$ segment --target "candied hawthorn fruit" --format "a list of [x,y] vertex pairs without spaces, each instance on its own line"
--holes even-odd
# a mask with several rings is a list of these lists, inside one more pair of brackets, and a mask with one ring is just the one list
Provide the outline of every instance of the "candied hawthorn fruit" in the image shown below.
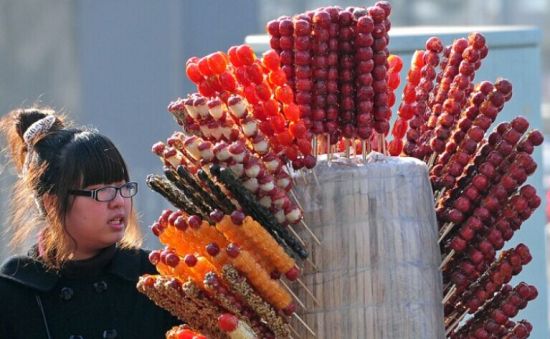
[[223,73],[226,69],[227,65],[227,59],[226,55],[222,52],[218,51],[207,56],[207,62],[210,69],[214,74],[219,74]]
[[242,45],[238,47],[236,52],[238,57],[240,61],[243,65],[249,65],[253,64],[256,58],[255,54],[252,48],[248,45]]
[[186,68],[186,74],[189,79],[196,84],[200,83],[203,79],[203,75],[201,73],[197,64],[195,63],[189,63]]
[[270,70],[273,71],[280,69],[280,58],[278,53],[274,50],[270,50],[265,52],[264,51],[262,58],[262,62],[265,67]]

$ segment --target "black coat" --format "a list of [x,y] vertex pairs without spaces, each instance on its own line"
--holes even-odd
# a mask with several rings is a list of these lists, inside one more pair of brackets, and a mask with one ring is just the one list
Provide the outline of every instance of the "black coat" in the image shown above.
[[58,274],[47,270],[42,263],[31,256],[22,256],[9,258],[0,268],[0,339],[89,339],[102,338],[149,339],[164,338],[164,333],[172,326],[180,322],[156,306],[135,288],[139,276],[145,273],[156,273],[155,268],[149,263],[146,252],[142,250],[125,250],[113,248],[108,255],[101,255],[73,268],[69,265]]

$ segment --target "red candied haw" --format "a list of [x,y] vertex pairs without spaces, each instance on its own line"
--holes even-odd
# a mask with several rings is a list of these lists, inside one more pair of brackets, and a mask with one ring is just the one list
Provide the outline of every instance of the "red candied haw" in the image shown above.
[[229,313],[224,313],[218,317],[218,325],[222,331],[226,332],[230,332],[234,331],[237,327],[239,321],[237,317]]
[[185,231],[187,229],[188,225],[188,224],[184,217],[180,215],[180,216],[177,217],[173,223],[173,224],[177,229]]
[[403,148],[403,143],[402,139],[394,139],[389,143],[388,147],[388,151],[391,156],[396,156],[400,155]]
[[229,60],[233,66],[237,67],[242,66],[242,64],[237,54],[237,50],[238,46],[233,46],[228,49],[228,56]]
[[313,155],[309,154],[306,154],[303,159],[304,167],[308,168],[306,169],[311,169],[315,167],[316,163],[316,159]]
[[298,148],[302,154],[311,154],[312,149],[311,142],[308,140],[304,138],[299,138],[301,139],[297,139],[296,143],[298,147]]
[[220,75],[219,76],[219,80],[221,84],[223,90],[230,91],[228,92],[233,92],[237,88],[237,84],[236,80],[233,75],[229,72],[224,72]]
[[217,209],[216,209],[210,213],[209,216],[212,221],[216,223],[220,222],[222,219],[224,215],[224,214],[221,210]]
[[160,261],[161,254],[159,250],[154,250],[156,251],[151,251],[149,255],[148,256],[149,261],[154,265],[157,265]]
[[206,79],[208,86],[214,90],[214,91],[219,92],[223,90],[221,83],[219,80],[220,79],[216,76],[211,76]]
[[537,146],[541,145],[544,140],[544,137],[542,133],[538,130],[533,130],[528,136],[528,140],[532,146]]
[[200,83],[203,79],[203,75],[201,73],[199,69],[199,66],[195,63],[189,63],[186,68],[186,74],[189,79],[196,84]]
[[201,223],[202,221],[200,217],[196,215],[191,215],[187,220],[187,224],[192,228],[196,229],[200,228]]
[[194,267],[197,263],[198,261],[195,255],[191,254],[187,254],[186,256],[185,254],[184,260],[185,264],[190,267]]
[[396,73],[389,73],[388,82],[388,86],[391,91],[396,90],[400,83],[400,77],[399,73],[395,72]]
[[212,75],[214,74],[212,70],[210,68],[207,57],[203,57],[199,59],[198,63],[198,67],[202,75],[207,77]]
[[296,160],[298,156],[298,152],[297,148],[292,146],[285,149],[285,154],[288,159],[292,161]]
[[246,74],[248,79],[252,82],[257,84],[261,84],[263,81],[263,71],[261,65],[258,63],[254,63],[254,64],[246,66]]
[[280,59],[279,55],[276,51],[272,50],[271,50],[264,52],[262,56],[262,62],[264,66],[268,69],[272,71],[278,70],[280,67]]
[[261,83],[256,86],[256,93],[259,99],[263,101],[266,101],[270,99],[272,94],[271,90],[268,85],[264,82],[262,83]]
[[278,114],[279,110],[279,105],[277,101],[273,99],[269,99],[271,100],[264,101],[262,104],[264,110],[267,116],[273,116]]
[[256,92],[256,89],[254,85],[250,85],[245,87],[243,93],[245,97],[250,104],[255,104],[259,103],[259,98]]
[[210,69],[214,74],[219,74],[223,73],[226,69],[227,65],[227,57],[223,52],[219,51],[218,51],[207,56],[207,62]]
[[272,125],[269,121],[265,120],[266,121],[261,121],[259,124],[259,128],[261,132],[265,135],[269,137],[273,136],[274,132]]
[[300,269],[297,267],[295,266],[285,273],[286,278],[291,281],[295,281],[300,275]]
[[299,120],[300,116],[300,110],[299,106],[293,103],[287,105],[283,105],[283,111],[285,116],[289,121],[296,122]]
[[426,49],[432,52],[437,53],[441,53],[443,50],[443,44],[441,40],[437,37],[431,37],[427,40],[426,45]]
[[188,329],[184,329],[180,331],[178,331],[177,335],[177,339],[193,339],[195,335],[195,334],[192,330]]
[[303,122],[299,121],[295,121],[297,122],[291,122],[289,125],[289,132],[296,138],[300,138],[305,135],[306,131],[307,131],[305,126]]
[[387,93],[388,97],[387,103],[389,107],[393,107],[396,101],[396,96],[394,91],[391,91]]
[[424,51],[420,50],[417,50],[413,55],[412,59],[412,63],[416,68],[421,69],[424,65]]
[[277,87],[275,91],[275,98],[285,104],[289,104],[293,103],[294,99],[294,95],[291,88],[287,85],[285,83],[285,85]]
[[396,120],[392,129],[392,134],[396,139],[400,139],[403,138],[406,133],[407,127],[407,121],[401,117],[397,119]]
[[237,80],[242,86],[246,87],[246,86],[250,85],[251,82],[247,75],[246,68],[247,67],[242,66],[241,67],[237,67],[235,71],[235,76]]
[[215,90],[210,86],[209,82],[205,79],[198,84],[198,89],[200,94],[206,97],[210,97],[214,95],[215,94]]
[[266,25],[266,32],[272,36],[276,36],[276,37],[280,36],[279,28],[279,24],[278,20],[270,20]]
[[269,118],[269,122],[270,122],[273,129],[276,133],[280,133],[284,131],[285,131],[286,127],[285,121],[283,117],[282,116],[277,114],[278,115],[274,115]]
[[167,254],[166,253],[165,260],[166,265],[173,267],[175,267],[179,264],[180,260],[179,256],[176,254],[171,252]]
[[236,225],[242,225],[245,218],[245,214],[243,212],[236,210],[231,213],[231,218],[232,222]]
[[256,58],[256,56],[253,50],[249,45],[244,44],[238,47],[236,52],[238,57],[240,61],[243,65],[249,65],[253,64]]
[[275,86],[280,86],[285,84],[287,80],[287,78],[285,73],[282,69],[278,69],[270,72],[269,77],[268,75],[269,82]]
[[238,245],[234,243],[231,243],[227,245],[226,250],[227,253],[230,257],[235,258],[240,254],[240,249]]
[[277,133],[276,136],[278,143],[284,146],[290,146],[292,143],[294,139],[291,134],[287,131],[282,131],[284,132]]

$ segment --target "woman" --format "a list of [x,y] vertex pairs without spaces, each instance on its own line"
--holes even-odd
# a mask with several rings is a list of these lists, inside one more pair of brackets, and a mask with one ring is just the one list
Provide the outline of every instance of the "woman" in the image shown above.
[[163,338],[165,331],[178,322],[135,289],[139,275],[156,272],[149,262],[146,252],[139,249],[140,236],[131,198],[137,193],[137,183],[131,181],[124,161],[118,150],[108,138],[91,129],[66,128],[63,119],[50,110],[33,108],[13,111],[1,120],[0,125],[6,137],[10,154],[19,175],[13,194],[9,233],[12,245],[19,247],[30,240],[36,243],[27,255],[9,258],[0,268],[0,338],[18,339],[63,338]]

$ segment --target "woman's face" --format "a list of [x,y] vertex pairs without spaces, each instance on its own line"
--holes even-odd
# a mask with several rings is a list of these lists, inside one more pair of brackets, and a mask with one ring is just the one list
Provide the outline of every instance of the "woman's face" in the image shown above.
[[[66,215],[65,222],[66,231],[75,240],[77,245],[75,250],[73,259],[80,260],[92,257],[99,253],[102,249],[114,244],[122,239],[127,225],[132,206],[132,198],[125,198],[120,195],[120,191],[116,191],[116,196],[113,200],[106,202],[97,201],[91,197],[83,196],[71,195],[70,208]],[[92,190],[110,186],[118,187],[126,182],[121,181],[108,184],[92,185],[84,188],[84,190]]]

